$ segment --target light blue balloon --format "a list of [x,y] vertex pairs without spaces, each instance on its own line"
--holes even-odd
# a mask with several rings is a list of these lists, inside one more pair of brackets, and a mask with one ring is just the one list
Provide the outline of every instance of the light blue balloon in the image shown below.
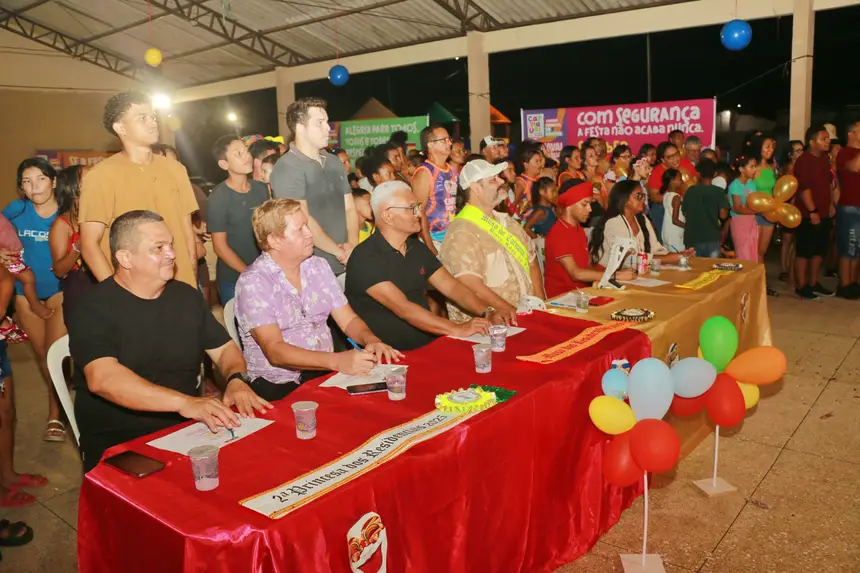
[[604,394],[608,396],[612,396],[622,400],[626,398],[628,390],[628,376],[624,371],[616,368],[612,368],[603,375],[602,382],[602,389]]
[[716,367],[707,361],[697,357],[689,357],[681,360],[671,368],[671,374],[675,394],[684,398],[694,398],[702,395],[712,386],[717,376]]
[[628,381],[628,393],[630,403],[637,421],[645,419],[662,419],[668,411],[674,396],[674,390],[671,372],[663,361],[653,358],[646,358],[636,363],[631,370]]

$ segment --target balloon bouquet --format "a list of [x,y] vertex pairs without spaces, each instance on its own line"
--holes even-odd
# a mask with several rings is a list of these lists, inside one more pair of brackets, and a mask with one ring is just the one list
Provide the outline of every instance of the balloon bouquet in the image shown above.
[[[623,370],[613,368],[604,374],[601,384],[604,395],[594,398],[589,406],[589,416],[597,428],[613,437],[605,452],[603,472],[607,482],[620,487],[631,486],[642,477],[644,483],[645,517],[641,562],[630,563],[630,555],[621,555],[625,571],[662,570],[658,555],[647,555],[648,490],[647,472],[665,472],[674,467],[680,456],[681,442],[674,428],[662,418],[670,411],[679,416],[691,416],[705,409],[716,426],[717,444],[719,439],[719,426],[735,426],[742,421],[746,410],[755,406],[759,398],[759,385],[775,382],[781,378],[786,368],[785,354],[773,347],[755,347],[736,357],[738,345],[738,333],[733,323],[721,315],[707,319],[700,330],[700,356],[682,359],[671,368],[657,358],[647,358],[635,363],[628,377]],[[700,481],[716,483],[717,451],[715,451],[714,478]]]
[[772,223],[778,222],[789,228],[796,228],[801,222],[801,213],[794,205],[787,203],[796,193],[798,186],[798,180],[792,175],[785,175],[777,180],[773,190],[773,195],[762,192],[751,192],[747,198],[747,205],[753,210],[764,215],[767,220]]

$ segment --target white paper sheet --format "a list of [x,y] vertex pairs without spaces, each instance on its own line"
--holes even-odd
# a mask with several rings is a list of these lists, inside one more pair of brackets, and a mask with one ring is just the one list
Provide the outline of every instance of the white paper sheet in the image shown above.
[[[478,344],[490,344],[490,337],[486,335],[475,334],[468,337],[462,337],[448,336],[451,338],[462,340]],[[527,329],[520,327],[509,326],[507,333],[507,337],[512,337],[522,332]]]
[[258,418],[241,418],[242,425],[233,429],[233,434],[228,430],[221,427],[217,433],[212,433],[206,425],[200,422],[149,442],[148,445],[160,449],[186,455],[188,451],[197,446],[208,445],[213,445],[220,448],[233,443],[270,425],[274,421]]
[[682,267],[678,265],[672,264],[661,264],[660,270],[666,270],[679,271],[688,272],[692,270],[692,268],[688,266],[686,267]]
[[627,284],[631,285],[651,288],[669,284],[673,284],[669,281],[664,281],[656,279],[644,277],[640,277],[631,281],[619,281],[623,284]]
[[380,364],[374,367],[369,375],[365,376],[349,375],[339,372],[319,385],[322,387],[333,387],[340,388],[344,390],[349,386],[361,384],[376,383],[384,382],[385,375],[390,372],[393,368],[408,368],[407,365],[395,363],[396,364]]

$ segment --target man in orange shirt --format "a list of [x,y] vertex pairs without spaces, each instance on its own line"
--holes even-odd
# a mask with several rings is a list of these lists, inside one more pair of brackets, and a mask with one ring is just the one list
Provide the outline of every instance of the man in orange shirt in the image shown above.
[[196,238],[190,215],[199,208],[185,167],[180,163],[153,153],[151,146],[159,141],[157,120],[148,96],[137,92],[124,92],[111,97],[105,107],[103,121],[105,128],[120,139],[122,151],[100,162],[88,172],[82,183],[79,211],[82,256],[96,279],[102,281],[113,275],[113,269],[108,229],[120,215],[134,210],[153,211],[162,216],[175,242],[175,278],[197,288],[197,257]]

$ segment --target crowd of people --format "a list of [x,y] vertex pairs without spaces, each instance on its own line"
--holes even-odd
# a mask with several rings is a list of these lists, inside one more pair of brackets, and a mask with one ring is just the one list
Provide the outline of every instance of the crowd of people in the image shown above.
[[[563,149],[557,162],[538,142],[524,141],[511,151],[506,143],[487,135],[472,155],[440,125],[424,129],[417,149],[409,149],[401,132],[353,162],[343,149],[329,149],[329,121],[324,100],[305,97],[288,106],[285,120],[295,139],[287,146],[261,137],[250,143],[231,134],[215,141],[211,153],[225,177],[208,195],[192,184],[176,150],[159,142],[158,123],[147,96],[129,91],[110,98],[104,113],[104,127],[119,139],[122,150],[89,170],[75,165],[57,172],[45,159],[29,158],[20,163],[17,175],[19,197],[3,210],[0,223],[0,305],[14,303],[15,315],[0,324],[0,506],[27,505],[36,499],[21,488],[45,486],[45,477],[14,471],[12,379],[6,343],[28,340],[50,394],[44,440],[65,441],[67,429],[45,364],[48,347],[67,333],[74,365],[75,407],[84,471],[94,468],[107,448],[187,419],[230,428],[261,412],[305,382],[332,371],[363,375],[381,361],[397,361],[440,336],[485,333],[491,324],[513,324],[530,297],[546,299],[600,280],[615,239],[632,239],[639,251],[671,264],[691,255],[763,262],[778,227],[746,205],[750,192],[772,193],[778,177],[792,172],[800,184],[794,202],[804,217],[796,230],[779,228],[783,276],[803,299],[834,294],[819,283],[821,270],[835,242],[841,298],[860,299],[857,274],[860,251],[860,122],[851,124],[840,149],[826,127],[811,127],[804,142],[792,141],[781,162],[775,161],[775,138],[753,133],[731,168],[718,149],[703,149],[699,138],[674,131],[659,145],[609,147],[597,137]],[[233,305],[239,338],[236,344],[210,311],[216,302]],[[617,280],[633,280],[636,270],[627,263],[614,274]]]

